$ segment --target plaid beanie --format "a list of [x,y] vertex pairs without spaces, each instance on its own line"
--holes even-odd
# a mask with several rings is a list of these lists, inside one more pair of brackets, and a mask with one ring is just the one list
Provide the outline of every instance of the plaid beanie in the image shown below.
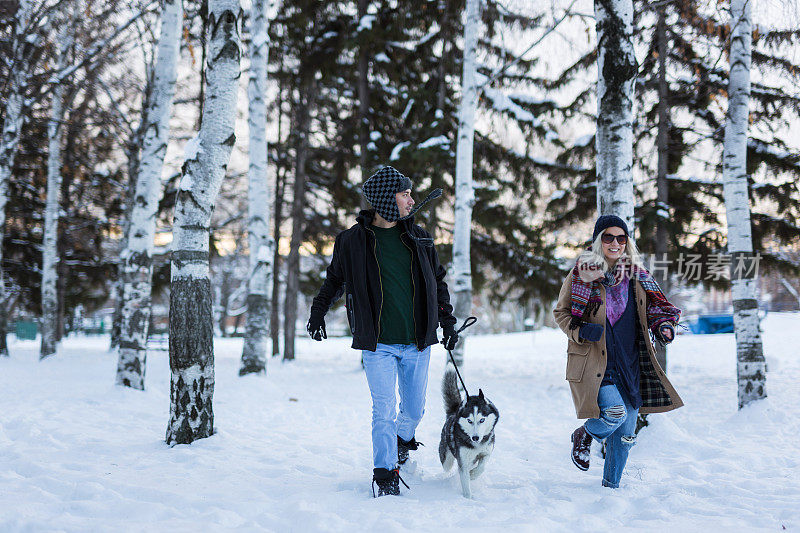
[[439,197],[442,193],[441,189],[437,189],[430,193],[426,199],[422,202],[405,217],[401,217],[397,204],[395,194],[413,188],[412,180],[390,166],[385,166],[367,179],[362,186],[362,192],[368,201],[383,218],[389,222],[407,219],[414,215],[421,207],[431,200]]

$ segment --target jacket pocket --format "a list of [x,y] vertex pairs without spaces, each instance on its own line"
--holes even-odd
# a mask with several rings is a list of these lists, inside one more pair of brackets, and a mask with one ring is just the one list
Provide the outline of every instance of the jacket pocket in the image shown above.
[[586,366],[589,352],[591,347],[590,344],[580,345],[576,343],[570,343],[568,347],[566,374],[566,380],[572,382],[578,382],[582,381]]
[[346,303],[347,315],[348,321],[352,335],[356,335],[355,320],[354,313],[353,298],[352,294],[348,293],[346,298],[347,304]]

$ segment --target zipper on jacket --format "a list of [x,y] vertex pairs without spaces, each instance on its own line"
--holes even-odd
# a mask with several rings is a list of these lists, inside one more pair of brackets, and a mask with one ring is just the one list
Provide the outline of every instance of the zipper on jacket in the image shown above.
[[352,335],[356,335],[354,306],[352,294],[347,294],[347,308],[349,323]]
[[415,315],[415,307],[414,303],[415,295],[415,287],[413,271],[413,263],[414,257],[413,250],[403,241],[401,233],[401,241],[409,250],[411,254],[411,265],[410,272],[412,284],[412,319],[415,329],[414,334],[415,344],[417,344],[417,348],[419,348],[419,344],[416,329],[417,327]]
[[380,322],[382,314],[382,309],[384,296],[383,292],[381,274],[380,267],[380,263],[377,256],[377,240],[376,235],[374,231],[367,227],[367,228],[373,235],[374,243],[373,247],[373,251],[376,261],[378,267],[379,275],[379,281],[381,292],[381,300],[379,308],[379,313],[377,325],[377,331],[376,336],[375,347],[373,351],[377,350],[377,346],[380,333]]

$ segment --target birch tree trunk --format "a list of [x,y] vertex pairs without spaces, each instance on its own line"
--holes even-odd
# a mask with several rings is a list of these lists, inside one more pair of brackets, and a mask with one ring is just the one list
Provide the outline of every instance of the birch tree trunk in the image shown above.
[[623,218],[632,233],[634,224],[634,194],[632,172],[632,114],[634,83],[637,67],[632,40],[633,0],[594,0],[598,45],[598,80],[597,89],[598,108],[596,141],[597,157],[597,202],[600,215],[613,214]]
[[[12,51],[14,63],[10,72],[8,95],[5,105],[2,135],[0,142],[0,266],[3,260],[2,244],[5,234],[6,208],[9,180],[11,176],[20,139],[23,122],[23,109],[27,80],[27,66],[24,53],[25,45],[25,33],[29,27],[32,7],[29,0],[19,0],[17,11],[14,22],[14,46]],[[0,267],[0,356],[9,356],[6,342],[7,326],[6,300],[4,275]]]
[[731,40],[729,86],[728,90],[729,100],[724,137],[723,166],[723,189],[726,209],[728,230],[728,252],[731,257],[731,273],[735,336],[737,345],[737,372],[739,409],[751,402],[765,397],[766,366],[760,333],[756,293],[757,289],[757,260],[753,254],[746,162],[749,115],[751,53],[752,40],[750,0],[731,0]]
[[[136,130],[132,132],[126,143],[126,149],[128,176],[128,189],[125,196],[126,197],[125,210],[119,255],[121,256],[128,246],[130,232],[131,220],[137,180],[139,173],[141,154],[141,147],[144,143],[145,129],[147,125],[147,112],[152,98],[154,78],[151,65],[146,76],[147,80],[143,96],[140,122]],[[116,303],[112,317],[112,322],[109,351],[114,351],[118,348],[122,325],[123,282],[122,278],[123,268],[121,260],[118,266],[118,273],[114,287],[114,291]]]
[[265,98],[267,87],[267,66],[269,46],[268,23],[273,11],[273,5],[268,6],[267,0],[253,0],[250,17],[251,24],[250,75],[248,88],[249,158],[248,223],[249,233],[249,269],[246,330],[239,374],[266,373],[266,348],[267,344],[270,295],[273,273],[274,242],[269,230],[270,212],[270,200],[267,165],[268,164],[266,131],[267,123],[267,109]]
[[[480,24],[480,11],[479,0],[467,0],[464,30],[464,49],[462,83],[462,99],[460,104],[456,159],[456,189],[454,239],[453,246],[454,310],[455,316],[462,319],[470,316],[472,305],[472,286],[470,249],[472,210],[475,201],[472,181],[475,116],[478,100],[476,51]],[[465,340],[461,339],[455,348],[453,355],[458,365],[462,366]]]
[[136,183],[136,190],[131,211],[127,246],[122,255],[122,306],[116,384],[143,390],[146,366],[146,348],[151,309],[152,267],[156,215],[161,189],[161,174],[169,136],[169,120],[175,88],[177,63],[179,55],[182,21],[182,0],[162,0],[161,25],[150,106],[146,114],[147,121]]
[[241,10],[238,0],[209,0],[207,85],[202,123],[198,135],[188,145],[175,210],[171,273],[169,354],[171,371],[170,416],[165,440],[170,445],[187,443],[213,435],[213,414],[214,368],[212,294],[209,273],[209,242],[211,215],[227,166],[235,139],[234,131],[239,76],[240,46],[239,25]]
[[[53,91],[48,128],[48,142],[47,183],[45,218],[43,236],[43,256],[41,294],[42,308],[40,360],[56,353],[56,327],[58,300],[56,285],[59,256],[57,246],[59,215],[59,196],[61,185],[61,126],[64,117],[63,106],[64,83],[58,83]],[[66,66],[68,50],[72,46],[73,34],[70,30],[72,24],[64,23],[58,33],[58,54],[57,65],[58,71],[62,71]]]
[[302,241],[305,225],[305,216],[303,212],[305,205],[306,164],[308,152],[308,137],[310,118],[310,100],[313,96],[316,89],[316,84],[311,72],[311,81],[306,80],[300,87],[295,123],[296,133],[296,149],[295,176],[293,190],[293,199],[291,215],[292,221],[292,233],[290,243],[290,250],[286,263],[286,281],[284,301],[284,349],[283,360],[293,360],[295,356],[294,344],[297,313],[297,300],[299,288],[300,262],[299,249]]

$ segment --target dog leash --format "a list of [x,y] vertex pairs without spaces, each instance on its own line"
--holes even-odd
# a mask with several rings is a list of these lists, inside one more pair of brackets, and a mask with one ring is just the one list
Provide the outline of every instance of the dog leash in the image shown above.
[[[469,397],[466,386],[457,366],[451,350],[448,349],[447,351],[461,384],[466,396]],[[456,330],[456,334],[460,334],[462,332],[467,328],[471,326],[477,322],[477,318],[473,316],[469,316],[464,322],[460,328]]]

